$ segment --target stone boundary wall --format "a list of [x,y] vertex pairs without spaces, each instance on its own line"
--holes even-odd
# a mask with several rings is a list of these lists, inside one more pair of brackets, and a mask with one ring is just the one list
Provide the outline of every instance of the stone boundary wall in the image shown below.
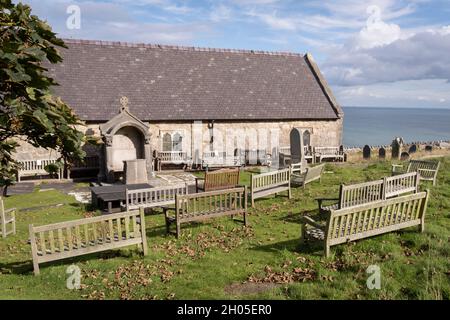
[[[415,142],[410,142],[403,144],[403,151],[404,151],[408,152],[409,148],[414,145],[416,145],[418,151],[421,150],[425,150],[426,145],[427,146],[432,146],[433,148],[450,149],[450,140],[439,140],[441,141]],[[355,147],[344,147],[344,151],[348,153],[351,153],[362,152],[364,147],[365,146],[359,147],[353,146]],[[377,151],[381,148],[385,148],[386,152],[391,151],[391,145],[376,145],[378,146],[369,145],[372,151],[376,150]]]

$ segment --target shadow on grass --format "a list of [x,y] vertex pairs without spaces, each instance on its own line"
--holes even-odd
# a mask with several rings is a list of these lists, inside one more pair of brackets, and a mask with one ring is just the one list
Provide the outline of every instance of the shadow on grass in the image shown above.
[[308,243],[304,244],[300,244],[300,239],[294,239],[265,245],[255,246],[251,248],[251,250],[262,251],[270,253],[275,253],[287,250],[291,252],[296,252],[302,254],[307,254],[320,256],[323,255],[323,246],[318,242]]
[[306,210],[298,212],[292,212],[278,219],[279,220],[292,223],[300,224],[301,220],[301,217],[306,216],[314,217],[314,219],[318,218],[319,216],[317,208],[312,210]]

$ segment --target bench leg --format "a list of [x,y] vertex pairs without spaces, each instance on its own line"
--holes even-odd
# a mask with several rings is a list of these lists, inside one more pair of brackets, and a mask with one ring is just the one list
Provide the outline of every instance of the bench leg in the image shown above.
[[327,259],[330,255],[330,244],[329,246],[326,242],[324,245],[324,254]]
[[40,274],[39,264],[35,261],[33,259],[33,265],[34,275],[37,276]]
[[180,224],[177,220],[176,227],[176,237],[178,240],[181,232]]
[[305,226],[304,224],[300,224],[300,245],[303,245],[305,242]]

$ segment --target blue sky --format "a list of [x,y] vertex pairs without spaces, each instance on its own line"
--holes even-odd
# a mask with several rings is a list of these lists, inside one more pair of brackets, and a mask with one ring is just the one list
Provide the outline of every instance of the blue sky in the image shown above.
[[[419,107],[450,108],[450,0],[375,0],[371,1],[349,0],[322,1],[266,0],[38,0],[23,0],[31,5],[35,14],[48,21],[60,37],[71,38],[137,42],[276,51],[308,52],[312,53],[332,87],[341,105],[348,106]],[[66,12],[68,5],[78,5],[81,11],[81,29],[72,30],[67,29],[66,21],[69,16]]]

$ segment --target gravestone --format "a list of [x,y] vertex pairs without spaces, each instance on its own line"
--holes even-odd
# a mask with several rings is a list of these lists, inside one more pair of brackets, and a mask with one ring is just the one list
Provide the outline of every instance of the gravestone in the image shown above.
[[426,147],[425,145],[425,151],[430,152],[432,152],[433,148],[431,145],[427,145]]
[[133,184],[148,183],[148,178],[146,164],[146,160],[144,159],[137,159],[135,160],[130,160],[124,161],[124,176],[125,184]]
[[411,145],[408,151],[409,154],[416,153],[417,151],[417,146],[418,145],[415,144]]
[[304,142],[303,138],[302,129],[300,128],[293,128],[290,133],[290,144],[291,158],[291,162],[292,164],[301,163],[303,167],[304,165],[306,168],[306,163],[304,151]]
[[391,146],[392,148],[391,154],[392,160],[398,160],[400,157],[401,152],[403,144],[403,139],[399,137],[396,137],[392,142]]
[[408,160],[409,158],[409,153],[407,152],[402,152],[401,155],[401,160],[404,161]]
[[384,160],[386,157],[386,149],[382,147],[381,147],[378,152],[378,155],[379,159]]
[[370,146],[366,145],[365,145],[363,149],[363,157],[366,161],[367,160],[371,158],[371,150]]

